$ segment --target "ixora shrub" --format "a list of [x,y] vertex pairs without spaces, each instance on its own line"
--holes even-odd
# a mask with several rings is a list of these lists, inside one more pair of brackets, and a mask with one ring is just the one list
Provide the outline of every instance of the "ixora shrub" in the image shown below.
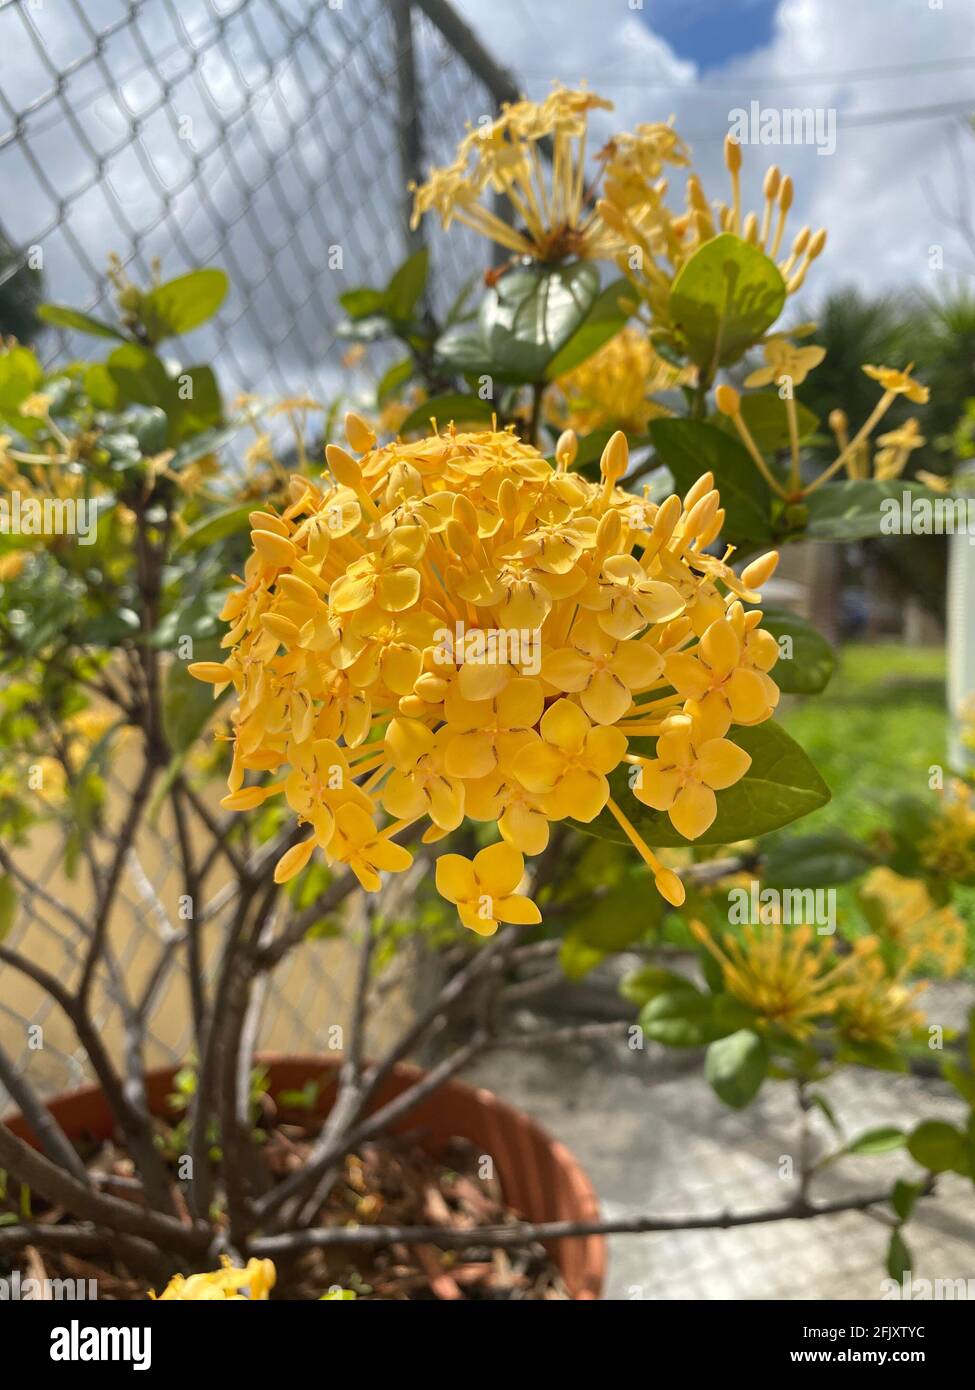
[[[446,1251],[613,1230],[654,1230],[654,1215],[616,1222],[391,1226],[371,1195],[334,1205],[342,1165],[485,1049],[531,1042],[504,1005],[532,990],[531,962],[556,958],[570,979],[633,947],[647,962],[624,979],[625,1023],[596,1026],[628,1044],[701,1048],[706,1078],[727,1106],[747,1106],[768,1080],[793,1086],[804,1126],[815,1111],[836,1126],[820,1084],[844,1064],[939,1070],[970,1111],[975,1098],[972,1045],[922,1014],[923,984],[963,970],[969,946],[951,893],[975,881],[975,830],[966,788],[897,803],[882,836],[781,833],[830,797],[812,762],[774,718],[781,694],[816,695],[831,679],[835,654],[810,624],[761,602],[783,543],[879,536],[885,500],[928,490],[900,476],[923,437],[913,416],[871,441],[895,401],[925,404],[926,389],[898,364],[864,367],[880,394],[862,425],[833,412],[834,460],[812,466],[826,433],[795,393],[824,357],[808,326],[778,323],[826,240],[804,227],[785,243],[792,184],[773,168],[758,213],[742,210],[739,147],[728,143],[729,201],[708,200],[672,127],[646,124],[590,151],[587,113],[609,105],[588,92],[557,89],[545,103],[519,102],[463,139],[455,162],[416,190],[416,210],[485,233],[512,255],[438,321],[426,300],[427,254],[412,255],[384,287],[361,286],[341,296],[356,364],[381,340],[404,349],[334,438],[341,402],[223,403],[212,370],[179,361],[179,339],[217,310],[228,285],[216,269],[139,289],[114,264],[117,322],[47,305],[46,321],[102,339],[107,356],[48,369],[15,343],[0,354],[0,468],[8,505],[0,510],[0,741],[0,965],[45,989],[79,1036],[135,1170],[140,1203],[105,1191],[31,1085],[0,1048],[0,1073],[39,1147],[0,1124],[0,1252],[87,1250],[170,1299],[352,1296],[335,1282],[337,1254],[406,1243]],[[843,1137],[820,1158],[803,1138],[789,1194],[746,1219],[791,1220],[890,1203],[892,1273],[910,1265],[901,1228],[943,1172],[975,1176],[972,1117]],[[253,1050],[269,974],[309,937],[358,935],[359,964],[336,1094],[324,1119],[317,1087],[272,1099]],[[158,958],[140,992],[122,978],[113,941],[125,877],[163,814],[174,828],[187,912],[160,932]],[[413,935],[447,951],[447,982],[388,1049],[370,1062],[367,1026],[377,978]],[[194,1041],[166,1117],[149,1112],[142,1064],[152,1005],[177,963],[188,978]],[[918,1163],[917,1180],[829,1201],[813,1200],[815,1174],[838,1156],[902,1148]],[[59,916],[81,945],[64,979],[6,941],[21,895]],[[27,872],[17,850],[30,832],[60,834],[78,891],[67,902]],[[434,1068],[379,1104],[389,1072],[424,1041],[451,1036]],[[125,1055],[113,1057],[94,1020],[103,994],[121,1005]],[[282,1161],[273,1103],[306,1128]],[[666,172],[684,177],[686,206],[673,210]],[[338,915],[361,886],[364,926]],[[121,749],[130,770],[121,788],[107,789]],[[223,463],[246,428],[253,442]],[[693,969],[672,969],[675,944]]]

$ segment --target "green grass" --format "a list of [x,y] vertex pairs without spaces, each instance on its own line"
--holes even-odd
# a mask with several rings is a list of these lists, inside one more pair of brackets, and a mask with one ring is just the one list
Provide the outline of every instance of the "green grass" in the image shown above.
[[[785,698],[780,722],[805,750],[831,789],[832,799],[825,807],[794,824],[786,833],[811,834],[835,827],[863,840],[888,823],[887,804],[898,793],[927,794],[931,766],[945,767],[947,752],[947,715],[945,689],[945,653],[943,648],[910,648],[895,644],[869,645],[854,644],[841,648],[838,670],[822,695]],[[970,963],[975,962],[975,888],[955,888],[952,904],[969,925]],[[838,887],[837,902],[842,921],[857,919],[856,894],[859,882]]]
[[929,787],[929,768],[946,763],[947,717],[945,698],[945,656],[943,648],[909,648],[902,645],[852,645],[840,649],[838,670],[822,695],[785,699],[780,722],[804,748],[831,789],[832,801],[794,827],[798,833],[814,833],[830,826],[860,837],[887,823],[885,805],[893,795],[904,792],[923,795]]

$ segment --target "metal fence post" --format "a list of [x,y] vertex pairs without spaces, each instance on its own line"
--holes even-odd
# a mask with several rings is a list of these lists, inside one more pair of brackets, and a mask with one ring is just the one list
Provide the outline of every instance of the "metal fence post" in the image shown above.
[[[399,159],[404,189],[412,182],[421,182],[423,175],[421,165],[423,148],[420,99],[418,88],[413,36],[412,0],[393,0],[392,10],[396,50],[396,67]],[[411,228],[412,194],[407,191],[404,200],[404,233],[407,255],[417,251],[425,244],[421,228]]]

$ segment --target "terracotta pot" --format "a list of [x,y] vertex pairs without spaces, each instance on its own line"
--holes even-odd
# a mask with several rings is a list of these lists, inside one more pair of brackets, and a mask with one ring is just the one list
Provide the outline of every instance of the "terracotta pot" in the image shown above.
[[[528,1116],[486,1090],[451,1079],[391,1128],[394,1133],[417,1129],[419,1142],[433,1154],[450,1138],[463,1138],[493,1157],[506,1202],[528,1221],[598,1220],[598,1202],[587,1176],[572,1155]],[[606,1246],[601,1236],[551,1242],[549,1248],[574,1299],[599,1299],[605,1278]],[[323,1079],[318,1110],[326,1114],[333,1102],[340,1056],[263,1054],[256,1060],[268,1069],[270,1094],[301,1089],[310,1079]],[[70,1139],[86,1134],[101,1140],[112,1133],[112,1117],[99,1088],[93,1084],[51,1099],[49,1108]],[[162,1068],[146,1073],[147,1100],[154,1114],[164,1114],[177,1068]],[[372,1102],[372,1110],[401,1093],[422,1074],[419,1069],[403,1064],[397,1066]],[[13,1132],[33,1143],[33,1137],[25,1121],[18,1115],[7,1122]]]

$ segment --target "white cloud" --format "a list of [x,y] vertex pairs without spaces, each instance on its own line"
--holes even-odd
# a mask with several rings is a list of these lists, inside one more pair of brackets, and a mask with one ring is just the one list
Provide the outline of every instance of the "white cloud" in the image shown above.
[[[594,4],[586,0],[493,0],[489,8],[479,0],[459,0],[467,19],[530,95],[542,95],[552,78],[571,83],[588,76],[592,87],[616,102],[615,127],[675,114],[679,129],[693,139],[696,162],[713,197],[726,191],[720,149],[731,111],[756,99],[765,107],[835,107],[838,119],[836,152],[822,157],[813,148],[758,146],[746,151],[747,187],[754,204],[766,166],[774,161],[794,177],[797,193],[793,228],[805,222],[829,228],[828,250],[807,285],[814,296],[835,284],[855,283],[867,290],[938,284],[929,269],[929,247],[943,245],[945,269],[975,273],[971,255],[928,198],[924,182],[931,183],[944,206],[956,204],[956,184],[948,142],[953,128],[966,155],[969,183],[975,173],[975,142],[958,116],[876,124],[846,125],[870,113],[887,113],[962,100],[971,92],[971,68],[936,66],[975,55],[972,5],[944,0],[944,9],[913,0],[781,0],[770,43],[703,76],[637,19],[625,0]],[[883,79],[842,80],[835,75],[912,66],[914,70]]]

